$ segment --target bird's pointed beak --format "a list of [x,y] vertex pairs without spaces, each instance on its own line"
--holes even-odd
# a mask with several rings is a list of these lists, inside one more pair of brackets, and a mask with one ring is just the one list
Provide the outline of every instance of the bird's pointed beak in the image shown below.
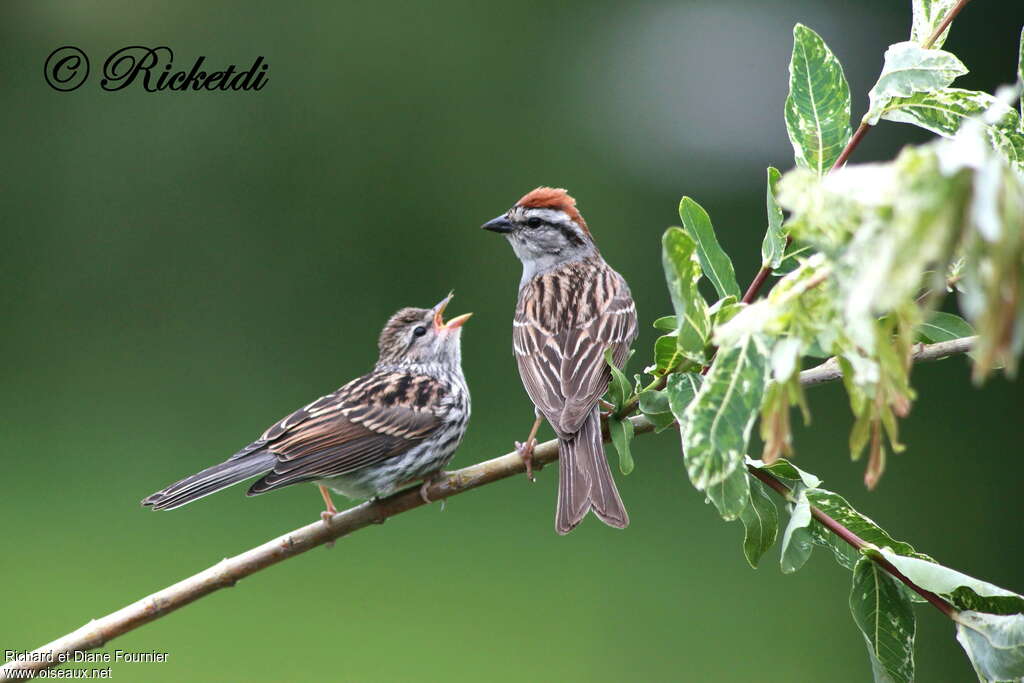
[[508,219],[506,213],[483,224],[481,229],[489,230],[498,233],[507,234],[513,230],[513,223]]
[[452,319],[445,323],[443,319],[443,314],[448,304],[455,294],[451,293],[434,307],[434,326],[437,331],[458,329],[472,316],[472,313],[463,314]]

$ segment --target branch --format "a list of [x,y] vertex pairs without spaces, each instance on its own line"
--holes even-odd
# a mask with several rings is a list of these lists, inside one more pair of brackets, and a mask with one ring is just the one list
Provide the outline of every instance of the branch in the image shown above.
[[[92,650],[103,646],[113,639],[221,589],[234,586],[238,581],[263,569],[369,526],[382,523],[391,517],[425,505],[417,486],[377,501],[366,502],[338,513],[327,523],[317,521],[235,556],[99,619],[93,620],[80,628],[33,651],[26,657],[13,660],[0,668],[0,680],[15,680],[17,670],[37,672],[65,662],[76,652]],[[432,501],[442,500],[526,471],[519,453],[513,452],[450,473],[427,488],[427,496]],[[969,351],[977,338],[971,337],[937,344],[921,346],[914,355],[914,360],[931,360]],[[828,368],[832,360],[801,374],[801,384],[817,384],[842,377],[837,366],[834,371]],[[558,455],[557,439],[537,444],[533,452],[534,470],[557,460]],[[821,516],[828,517],[819,510],[815,515],[828,528],[850,542],[844,533],[856,539],[852,533],[830,518],[828,524]],[[651,432],[655,426],[643,416],[630,417],[636,434]],[[876,558],[881,566],[915,590],[924,595],[893,567]],[[764,473],[776,483],[768,485],[781,493],[775,484],[785,489],[785,485]]]
[[[958,611],[940,596],[915,584],[879,553],[869,553],[869,557],[884,570],[906,585],[948,617],[952,618]],[[862,539],[816,506],[810,505],[811,514],[820,523],[856,550],[860,551],[873,546]],[[748,473],[761,481],[785,498],[789,500],[791,492],[787,486],[769,473],[747,464]]]
[[949,27],[952,22],[970,0],[959,0],[959,2],[950,10],[936,29],[922,45],[923,49],[930,49],[938,39]]
[[842,151],[829,171],[830,173],[841,167],[845,164],[849,157],[859,144],[868,131],[872,126],[866,122],[862,121]]
[[[967,353],[975,346],[978,338],[976,335],[927,345],[920,344],[912,355],[913,362],[938,360],[953,355]],[[836,358],[833,357],[817,366],[800,373],[800,381],[802,385],[808,386],[836,380],[842,378],[842,371]]]

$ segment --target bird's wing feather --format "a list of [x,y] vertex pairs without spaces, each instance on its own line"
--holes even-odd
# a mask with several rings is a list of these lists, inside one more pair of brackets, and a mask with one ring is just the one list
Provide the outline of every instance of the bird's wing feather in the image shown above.
[[528,319],[517,312],[513,333],[513,344],[515,357],[524,386],[534,405],[557,430],[556,422],[564,404],[559,371],[562,360],[562,351],[557,335],[543,328],[537,321]]
[[[620,275],[603,263],[599,268],[568,273],[552,273],[550,284],[537,280],[522,292],[514,323],[514,351],[524,385],[535,405],[561,436],[571,435],[578,431],[596,402],[607,388],[610,372],[604,360],[604,353],[610,346],[617,366],[623,364],[637,332],[636,313],[628,286]],[[561,285],[552,286],[560,278]]]
[[598,400],[606,392],[610,378],[610,371],[604,357],[605,351],[610,348],[616,366],[621,367],[627,359],[630,348],[637,334],[637,321],[635,307],[627,284],[616,272],[608,268],[603,277],[592,289],[597,315],[564,332],[563,339],[564,357],[560,368],[565,402],[560,418],[561,429],[574,433],[580,429]]
[[299,481],[340,475],[381,462],[404,452],[431,434],[440,424],[441,418],[427,406],[437,403],[431,400],[431,393],[438,390],[437,381],[432,378],[397,372],[374,372],[352,382],[312,403],[275,424],[259,440],[245,449],[266,448],[278,458],[274,471],[262,480],[260,490],[267,490]]

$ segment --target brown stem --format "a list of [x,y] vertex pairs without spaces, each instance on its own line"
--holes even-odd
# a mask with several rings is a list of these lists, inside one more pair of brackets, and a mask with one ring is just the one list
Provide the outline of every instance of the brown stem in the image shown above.
[[[755,300],[760,290],[770,275],[772,270],[771,265],[763,265],[757,273],[745,292],[741,300],[742,303],[749,304]],[[786,249],[792,244],[792,238],[787,236],[783,250],[783,255]]]
[[955,18],[970,0],[959,0],[959,2],[950,10],[936,29],[922,45],[923,49],[930,49]]
[[870,125],[862,121],[830,169],[830,173],[844,165],[852,153],[859,144],[864,136],[871,127]]
[[[866,555],[884,570],[914,591],[948,617],[952,619],[958,611],[940,596],[915,584],[879,553],[870,553]],[[826,528],[858,551],[874,547],[868,543],[816,506],[810,504],[810,510],[813,517]],[[761,481],[788,500],[791,496],[791,489],[767,471],[748,465],[748,473]]]

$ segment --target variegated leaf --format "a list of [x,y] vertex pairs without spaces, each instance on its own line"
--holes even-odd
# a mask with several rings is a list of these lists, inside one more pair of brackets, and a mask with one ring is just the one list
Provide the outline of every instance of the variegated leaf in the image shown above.
[[869,92],[869,109],[864,118],[864,122],[875,126],[893,98],[904,98],[919,93],[928,93],[946,88],[959,76],[967,73],[967,69],[954,54],[940,50],[925,49],[910,41],[892,45],[886,50],[883,69],[876,83]]
[[790,90],[785,105],[785,121],[797,164],[822,176],[831,168],[850,138],[850,91],[840,63],[818,34],[798,23],[794,28],[794,43],[790,66]]
[[861,631],[868,649],[875,683],[911,683],[914,679],[914,660],[913,653],[916,630],[916,621],[910,600],[894,579],[869,558],[861,557],[854,569],[849,603],[855,622]]
[[[958,0],[913,0],[913,14],[911,36],[911,40],[922,45],[938,28],[949,11],[956,5]],[[948,26],[930,47],[939,48],[944,44],[949,32]]]
[[756,335],[747,335],[733,345],[721,348],[697,395],[684,411],[681,432],[685,464],[692,483],[699,490],[705,490],[722,482],[738,468],[742,467],[751,429],[760,409],[769,372],[768,350],[764,341]]

